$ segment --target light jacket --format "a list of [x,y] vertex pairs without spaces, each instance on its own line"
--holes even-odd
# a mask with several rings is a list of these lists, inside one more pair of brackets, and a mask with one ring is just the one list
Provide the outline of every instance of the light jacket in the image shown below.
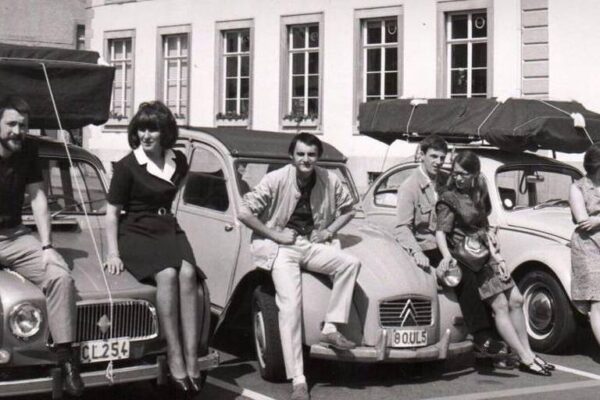
[[[294,165],[290,164],[284,167],[265,175],[259,183],[249,192],[244,195],[242,201],[242,206],[248,209],[255,215],[270,229],[283,230],[286,226],[296,206],[301,194],[297,184],[296,169]],[[327,169],[315,166],[316,181],[311,193],[310,201],[315,230],[326,229],[341,213],[343,209],[353,206],[354,199],[339,177]],[[280,245],[253,232],[251,248],[254,264],[258,267],[270,270],[278,252]]]

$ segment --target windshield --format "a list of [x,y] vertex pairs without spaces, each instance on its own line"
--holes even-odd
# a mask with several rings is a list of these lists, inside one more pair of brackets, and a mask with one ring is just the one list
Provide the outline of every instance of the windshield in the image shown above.
[[[286,161],[273,161],[237,160],[235,163],[235,175],[239,192],[242,196],[256,186],[265,174],[278,169],[288,164]],[[350,174],[345,165],[341,164],[321,164],[319,165],[335,173],[353,196],[355,202],[358,202],[358,195]]]
[[523,165],[504,168],[498,171],[496,177],[496,185],[504,210],[515,210],[524,208],[563,207],[568,207],[570,185],[582,176],[579,172],[570,168],[555,167],[544,165]]

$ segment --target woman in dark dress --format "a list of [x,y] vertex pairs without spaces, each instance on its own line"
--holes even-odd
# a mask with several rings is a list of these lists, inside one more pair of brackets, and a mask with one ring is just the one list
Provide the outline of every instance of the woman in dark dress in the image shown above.
[[[463,242],[464,238],[468,237],[489,249],[490,256],[486,263],[478,270],[472,266],[478,282],[480,297],[490,305],[494,312],[494,317],[497,329],[503,340],[515,350],[521,361],[520,368],[527,372],[547,376],[555,367],[534,354],[530,348],[523,309],[523,297],[508,272],[505,261],[499,251],[494,230],[489,228],[488,217],[490,209],[489,198],[485,181],[480,174],[480,162],[476,154],[470,151],[465,151],[457,154],[453,161],[450,177],[447,187],[442,193],[436,207],[437,219],[436,237],[438,246],[443,258],[438,268],[443,271],[458,261],[452,255]],[[460,266],[464,268],[470,268],[466,265]]]
[[175,119],[169,109],[163,103],[156,102],[142,103],[128,126],[128,140],[133,151],[115,164],[109,192],[106,219],[108,254],[105,266],[110,273],[119,274],[124,267],[140,281],[155,282],[157,287],[156,304],[160,325],[167,342],[168,363],[172,379],[181,391],[198,391],[201,385],[197,362],[198,324],[199,302],[197,280],[205,278],[196,266],[192,250],[184,232],[180,228],[175,217],[171,212],[171,204],[188,170],[186,159],[181,152],[171,150],[178,136],[178,129]]

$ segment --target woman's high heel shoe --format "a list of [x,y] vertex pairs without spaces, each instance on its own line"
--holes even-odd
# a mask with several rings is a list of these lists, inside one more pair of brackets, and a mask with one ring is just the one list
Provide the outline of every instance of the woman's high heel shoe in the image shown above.
[[187,377],[183,378],[175,378],[175,377],[171,375],[171,380],[176,390],[183,393],[187,393],[191,391],[192,389]]
[[200,392],[203,386],[204,382],[202,375],[201,375],[197,377],[188,377],[190,385],[191,390],[196,393]]
[[541,366],[545,369],[549,371],[553,371],[557,368],[553,364],[549,363],[537,355],[535,355],[534,362]]
[[535,361],[535,359],[529,364],[527,364],[522,361],[519,364],[519,370],[532,374],[536,375],[545,376],[551,376],[551,371],[545,368],[541,365]]

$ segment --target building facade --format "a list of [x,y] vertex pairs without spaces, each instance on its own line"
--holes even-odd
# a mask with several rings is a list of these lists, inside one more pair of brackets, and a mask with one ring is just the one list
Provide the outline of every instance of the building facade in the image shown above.
[[578,0],[575,8],[571,0],[251,0],[88,0],[90,49],[101,52],[105,61],[115,66],[116,72],[110,120],[105,126],[91,131],[84,144],[106,161],[113,161],[127,152],[126,125],[140,102],[161,98],[171,108],[182,125],[205,126],[236,126],[293,133],[301,130],[317,133],[346,154],[359,189],[365,190],[370,176],[388,167],[400,157],[414,153],[414,145],[399,142],[389,147],[358,134],[357,115],[360,102],[376,99],[404,97],[527,97],[578,100],[593,110],[600,111],[600,75],[596,71],[600,56],[600,27],[595,23],[600,14],[600,1]]

